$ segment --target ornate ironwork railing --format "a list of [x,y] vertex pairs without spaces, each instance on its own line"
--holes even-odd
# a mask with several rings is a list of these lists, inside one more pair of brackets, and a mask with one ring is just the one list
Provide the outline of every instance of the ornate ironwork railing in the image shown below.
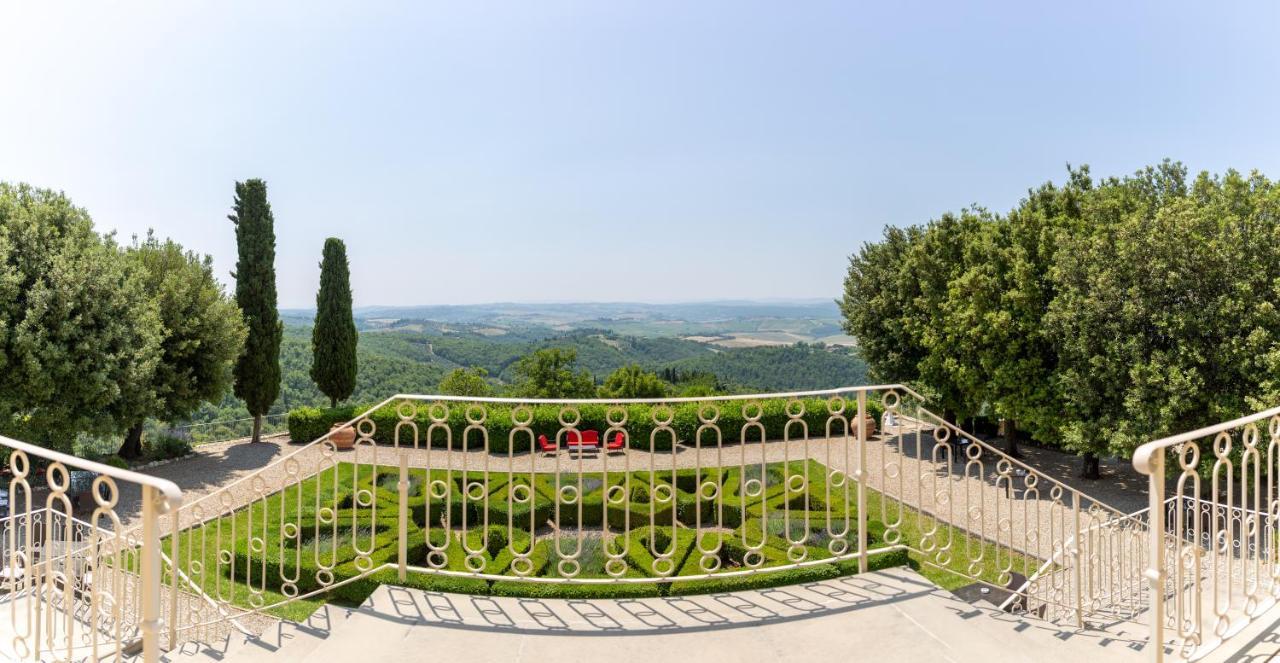
[[[148,663],[158,660],[160,649],[161,562],[158,516],[180,506],[183,494],[173,482],[84,460],[0,436],[0,446],[7,454],[8,515],[0,520],[0,635],[0,647],[11,660],[118,660],[139,650]],[[125,532],[117,509],[123,487],[140,491],[140,523],[139,528]]]
[[[670,585],[672,591],[710,591],[752,583],[780,583],[866,570],[884,554],[907,551],[925,564],[1014,592],[1011,607],[1076,624],[1130,613],[1141,600],[1141,547],[1134,544],[1137,521],[1014,459],[929,412],[918,395],[900,384],[792,393],[681,399],[553,400],[404,395],[393,397],[271,464],[161,517],[162,545],[172,563],[167,624],[170,641],[241,611],[269,611],[364,580],[405,581],[410,573],[436,578],[440,588],[483,593],[496,584]],[[207,609],[180,610],[176,602],[184,593],[208,597]]]
[[[0,518],[0,610],[6,612],[0,646],[14,659],[120,659],[141,647],[145,660],[210,626],[235,623],[238,613],[270,610],[369,578],[393,582],[413,572],[453,581],[459,591],[485,591],[494,583],[678,585],[681,592],[721,588],[732,582],[784,582],[820,574],[866,571],[878,555],[906,550],[922,563],[1012,591],[1002,606],[1085,627],[1117,619],[1150,621],[1153,643],[1174,642],[1181,658],[1198,659],[1236,636],[1280,598],[1276,527],[1280,512],[1280,408],[1143,445],[1133,461],[1150,479],[1150,508],[1124,515],[1006,455],[933,414],[909,388],[890,385],[811,392],[692,399],[555,401],[405,395],[394,397],[277,461],[188,505],[170,482],[76,459],[6,438],[10,514]],[[122,483],[140,488],[140,525],[125,529],[118,514]],[[87,491],[75,469],[97,474]],[[352,451],[341,451],[343,432],[350,432]],[[1152,657],[1162,661],[1164,646],[1153,646]]]
[[[0,639],[17,659],[120,659],[140,648],[148,661],[161,649],[235,623],[243,613],[272,611],[362,582],[407,582],[410,573],[440,589],[466,592],[519,591],[518,586],[614,585],[618,592],[692,592],[786,583],[870,570],[888,555],[910,554],[917,562],[1011,592],[1003,607],[1078,626],[1137,619],[1152,599],[1139,571],[1153,566],[1146,540],[1160,531],[1191,531],[1197,549],[1206,549],[1199,522],[1218,515],[1173,499],[1161,518],[1121,513],[958,429],[927,409],[922,398],[901,384],[791,393],[680,399],[552,400],[399,395],[259,469],[188,504],[174,484],[9,441],[11,515],[0,520],[3,597],[10,618]],[[121,524],[121,481],[141,487],[140,519],[135,527]],[[1250,504],[1235,510],[1230,530],[1252,533],[1267,513]],[[1238,560],[1275,547],[1266,538],[1235,551]],[[86,491],[72,467],[99,474]],[[1162,584],[1161,605],[1177,598]],[[1169,541],[1165,558],[1183,553]],[[1245,583],[1259,574],[1236,573]]]
[[[1148,584],[1149,616],[1152,642],[1173,642],[1180,658],[1197,659],[1218,648],[1275,605],[1280,595],[1277,531],[1280,503],[1280,408],[1274,408],[1234,420],[1144,444],[1135,453],[1134,466],[1149,477],[1150,511],[1165,511],[1164,517],[1150,519],[1148,563],[1143,573]],[[1162,661],[1165,653],[1161,647],[1152,647],[1154,661]]]

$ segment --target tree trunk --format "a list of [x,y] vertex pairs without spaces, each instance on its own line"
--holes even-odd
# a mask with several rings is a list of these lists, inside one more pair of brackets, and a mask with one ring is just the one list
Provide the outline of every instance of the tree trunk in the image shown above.
[[1019,439],[1019,434],[1016,421],[1012,419],[1006,419],[1004,423],[1005,453],[1009,456],[1015,458],[1021,458],[1018,445]]
[[1085,479],[1094,480],[1100,479],[1100,460],[1098,456],[1091,452],[1087,452],[1082,457],[1082,470],[1081,477]]
[[134,459],[139,458],[142,454],[142,441],[143,423],[139,422],[130,428],[127,432],[123,443],[118,451],[118,456],[125,459]]
[[331,397],[331,409],[332,409],[336,408],[337,404],[337,399]]
[[252,436],[251,441],[252,443],[256,443],[260,442],[262,415],[254,415]]

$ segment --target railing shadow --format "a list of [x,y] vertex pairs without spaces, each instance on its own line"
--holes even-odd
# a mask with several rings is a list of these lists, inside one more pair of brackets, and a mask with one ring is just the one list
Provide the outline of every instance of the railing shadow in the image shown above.
[[[789,587],[729,593],[646,598],[560,600],[458,595],[387,586],[386,601],[380,604],[376,595],[358,609],[365,615],[411,625],[422,625],[482,632],[501,632],[532,635],[571,634],[575,636],[640,635],[675,631],[692,632],[755,627],[837,615],[925,596],[939,591],[935,585],[921,579],[907,581],[907,587],[887,585],[865,576],[846,577]],[[813,599],[800,596],[801,591],[813,594]]]

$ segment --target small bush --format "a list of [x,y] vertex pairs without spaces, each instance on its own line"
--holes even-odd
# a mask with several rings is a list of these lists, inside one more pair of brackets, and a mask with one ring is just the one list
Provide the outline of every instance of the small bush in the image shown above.
[[148,445],[152,457],[159,460],[163,460],[182,457],[191,453],[193,448],[189,439],[177,436],[164,434],[153,438]]

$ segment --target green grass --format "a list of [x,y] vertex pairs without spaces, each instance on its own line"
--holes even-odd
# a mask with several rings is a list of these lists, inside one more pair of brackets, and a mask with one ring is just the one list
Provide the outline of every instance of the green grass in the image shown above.
[[[723,569],[743,568],[750,544],[763,543],[764,568],[786,564],[790,538],[799,542],[806,559],[830,559],[826,516],[830,508],[834,530],[841,530],[846,512],[852,524],[843,544],[857,550],[855,486],[828,486],[828,469],[814,461],[747,467],[745,475],[737,467],[656,473],[652,484],[670,489],[670,499],[657,501],[647,471],[583,474],[580,505],[561,505],[560,528],[599,528],[607,518],[614,532],[630,517],[631,535],[609,540],[585,536],[579,577],[604,577],[609,553],[624,555],[627,578],[653,581],[597,585],[524,582],[513,574],[514,549],[528,554],[534,577],[557,577],[561,557],[550,534],[543,530],[531,546],[529,523],[541,528],[556,515],[557,476],[550,474],[471,473],[411,470],[407,525],[409,565],[427,567],[433,561],[452,571],[465,571],[467,557],[485,573],[511,576],[506,581],[413,572],[401,583],[394,571],[382,571],[314,598],[294,601],[267,612],[296,622],[327,601],[350,605],[361,601],[380,584],[399,584],[428,590],[494,595],[581,598],[656,596],[745,589],[816,581],[857,572],[857,559],[741,576],[681,580],[703,573],[703,564],[716,563]],[[398,470],[390,467],[368,468],[342,463],[304,481],[179,535],[178,565],[212,597],[246,608],[275,604],[291,593],[305,594],[322,587],[317,575],[323,563],[337,581],[358,576],[361,570],[398,562]],[[909,565],[947,590],[969,583],[966,544],[983,553],[977,576],[994,584],[1000,579],[996,546],[986,541],[965,538],[960,531],[939,523],[936,540],[953,539],[954,558],[940,568],[934,555],[896,550],[869,558],[870,569]],[[898,503],[867,490],[868,549],[890,546],[881,515]],[[673,526],[673,520],[691,527],[700,511],[704,522],[721,526],[720,549],[710,555],[699,551],[692,528]],[[899,530],[902,543],[919,550],[928,520],[906,509]],[[714,501],[697,498],[699,485],[718,479],[722,508],[718,520]],[[655,551],[670,552],[670,577],[664,579],[655,567]],[[1014,571],[1034,568],[1038,562],[1013,554]],[[577,539],[566,532],[560,543],[566,554],[577,548]],[[446,559],[428,558],[428,540],[444,549]],[[763,494],[751,495],[747,485],[764,478]],[[468,489],[488,495],[488,506],[467,496]],[[560,486],[577,485],[577,475],[561,475]],[[804,488],[788,484],[808,472]],[[452,527],[449,534],[439,525],[446,515]],[[618,501],[605,507],[607,493]],[[508,517],[516,526],[507,533]],[[712,537],[703,546],[714,548]]]

